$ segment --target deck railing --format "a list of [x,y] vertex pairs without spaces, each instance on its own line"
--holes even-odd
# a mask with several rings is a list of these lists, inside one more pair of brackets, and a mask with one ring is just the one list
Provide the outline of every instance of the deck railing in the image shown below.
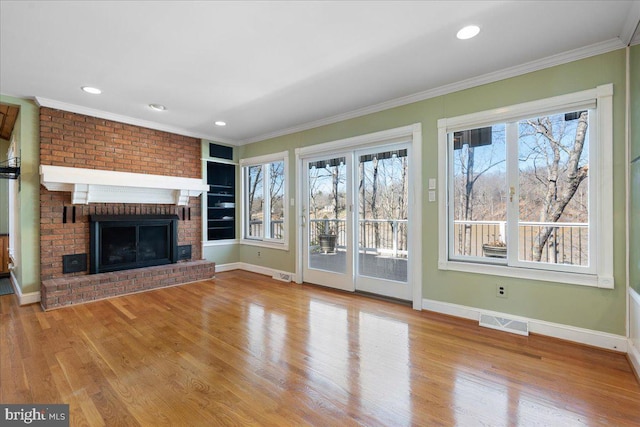
[[[588,250],[589,227],[587,223],[519,222],[519,260],[534,261],[536,240],[544,229],[550,229],[550,235],[545,245],[541,249],[540,262],[559,263],[578,265],[587,265],[589,261]],[[407,220],[373,219],[360,219],[359,224],[359,252],[381,254],[397,257],[406,257],[408,253],[407,245],[408,243]],[[484,256],[483,245],[498,241],[506,241],[506,221],[454,221],[454,254],[480,257]],[[310,219],[309,246],[319,246],[318,235],[333,233],[337,235],[336,245],[339,251],[346,249],[347,236],[346,231],[346,219]],[[275,220],[270,222],[271,234],[274,238],[283,238],[283,220]],[[262,220],[254,220],[250,222],[251,235],[261,235],[263,224]]]
[[[362,219],[358,221],[359,225],[359,251],[365,253],[371,253],[389,255],[395,257],[407,257],[407,220],[399,220],[381,219],[377,220],[369,219]],[[310,219],[310,234],[309,238],[310,246],[318,245],[318,235],[323,234],[333,233],[337,235],[337,242],[336,244],[338,249],[345,249],[347,240],[346,224],[346,220],[342,219]]]
[[[377,220],[365,219],[359,221],[359,252],[390,255],[396,257],[406,257],[408,253],[407,248],[407,220],[391,220],[383,219]],[[337,234],[336,247],[340,250],[346,249],[347,235],[345,219],[310,219],[309,246],[319,246],[318,235],[323,234]],[[271,221],[271,235],[275,238],[281,238],[283,231],[283,220]],[[263,220],[253,220],[249,223],[250,235],[255,236],[262,235]]]
[[[518,227],[519,237],[518,242],[519,260],[534,261],[536,247],[541,234],[547,229],[550,234],[545,245],[541,249],[539,262],[558,263],[578,265],[588,265],[589,261],[588,251],[589,223],[532,222],[520,222]],[[454,221],[454,255],[485,256],[483,252],[483,245],[498,241],[506,242],[506,221]]]
[[[274,239],[282,239],[284,231],[284,220],[272,220],[270,223],[270,237]],[[249,223],[249,236],[262,236],[263,226],[263,220],[251,220]]]

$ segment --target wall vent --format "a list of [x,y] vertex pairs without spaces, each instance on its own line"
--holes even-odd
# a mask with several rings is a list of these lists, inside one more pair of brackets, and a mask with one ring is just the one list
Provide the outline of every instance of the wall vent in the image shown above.
[[479,323],[480,326],[527,336],[529,335],[529,327],[528,322],[485,314],[481,313]]
[[287,282],[291,282],[292,280],[292,274],[288,273],[280,272],[275,272],[272,277],[273,279],[282,281]]

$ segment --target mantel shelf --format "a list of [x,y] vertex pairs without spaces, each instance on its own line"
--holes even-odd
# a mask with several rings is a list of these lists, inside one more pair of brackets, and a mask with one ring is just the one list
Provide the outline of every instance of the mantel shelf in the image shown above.
[[50,191],[59,191],[72,192],[72,204],[107,203],[139,203],[187,205],[190,197],[197,197],[208,190],[208,186],[199,179],[135,173],[44,165],[40,165],[41,184]]

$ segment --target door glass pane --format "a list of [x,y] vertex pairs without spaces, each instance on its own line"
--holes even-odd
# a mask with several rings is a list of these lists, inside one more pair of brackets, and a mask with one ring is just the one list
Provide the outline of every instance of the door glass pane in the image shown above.
[[519,154],[519,260],[535,262],[589,266],[588,242],[589,230],[588,147],[589,143],[588,130],[588,111],[579,111],[533,118],[518,122],[519,136],[518,144]]
[[247,201],[249,217],[248,220],[248,237],[263,237],[263,200],[264,196],[263,181],[263,168],[261,164],[257,166],[250,166],[247,170],[247,179],[248,191],[247,195],[248,199]]
[[338,157],[308,163],[308,193],[309,219],[308,223],[309,261],[309,268],[325,270],[340,273],[345,273],[347,269],[347,259],[346,248],[347,244],[346,221],[347,212],[346,205],[346,157]]
[[276,239],[283,239],[284,209],[284,183],[285,179],[284,170],[284,161],[277,162],[274,162],[269,165],[269,191],[270,201],[269,205],[270,211],[270,221],[269,238]]
[[358,227],[358,275],[404,282],[407,280],[408,237],[407,233],[408,217],[408,164],[407,149],[402,149],[359,156],[359,184],[358,188],[359,198]]
[[465,257],[489,257],[495,259],[506,258],[506,204],[509,197],[506,181],[506,167],[505,124],[498,124],[493,126],[456,132],[448,135],[453,146],[453,198],[450,202],[453,207],[453,227],[449,227],[453,235],[450,256]]

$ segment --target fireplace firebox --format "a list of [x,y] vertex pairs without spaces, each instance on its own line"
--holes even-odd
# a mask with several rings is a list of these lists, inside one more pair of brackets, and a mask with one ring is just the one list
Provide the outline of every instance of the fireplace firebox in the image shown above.
[[177,241],[178,215],[91,215],[90,220],[90,273],[93,274],[176,263],[178,258]]

